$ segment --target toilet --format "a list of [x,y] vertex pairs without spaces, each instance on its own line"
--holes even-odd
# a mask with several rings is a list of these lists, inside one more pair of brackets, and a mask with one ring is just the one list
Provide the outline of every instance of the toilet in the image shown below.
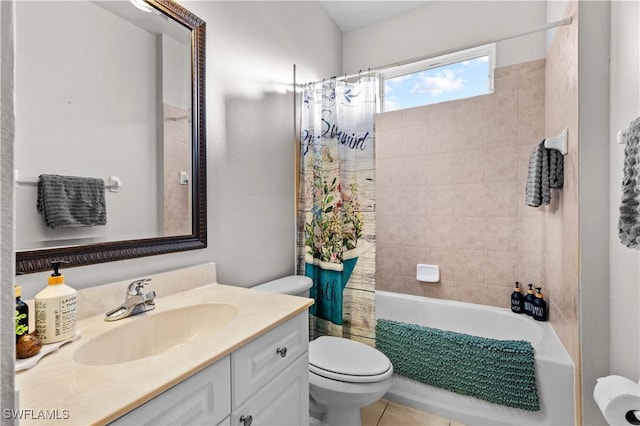
[[[309,386],[311,411],[318,411],[323,417],[323,425],[334,426],[360,426],[360,408],[372,404],[382,397],[390,389],[393,366],[387,357],[376,349],[365,344],[348,339],[329,336],[321,336],[309,343]],[[305,276],[289,276],[252,287],[254,290],[308,297],[313,280]]]

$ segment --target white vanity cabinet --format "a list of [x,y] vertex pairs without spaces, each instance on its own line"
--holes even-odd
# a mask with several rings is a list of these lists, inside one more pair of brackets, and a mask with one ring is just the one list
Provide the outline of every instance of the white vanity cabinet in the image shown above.
[[[220,423],[229,415],[231,406],[229,393],[230,381],[230,355],[205,368],[205,369],[172,387],[156,397],[111,423],[111,425],[215,425]],[[135,382],[130,385],[135,386]]]
[[232,426],[287,425],[307,425],[309,420],[308,379],[308,315],[306,310],[295,317],[244,345],[229,355],[111,423],[115,425],[126,425],[199,424]]
[[231,373],[232,405],[231,426],[290,425],[307,425],[309,418],[308,381],[308,315],[305,311],[280,326],[261,336],[231,354]]

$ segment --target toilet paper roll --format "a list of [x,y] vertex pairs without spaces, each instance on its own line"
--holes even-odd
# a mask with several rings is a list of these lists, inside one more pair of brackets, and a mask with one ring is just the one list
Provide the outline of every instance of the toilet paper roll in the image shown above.
[[621,376],[612,375],[598,379],[594,389],[594,398],[609,425],[614,426],[618,426],[634,424],[640,424],[633,422],[633,412],[637,410],[640,414],[640,384]]

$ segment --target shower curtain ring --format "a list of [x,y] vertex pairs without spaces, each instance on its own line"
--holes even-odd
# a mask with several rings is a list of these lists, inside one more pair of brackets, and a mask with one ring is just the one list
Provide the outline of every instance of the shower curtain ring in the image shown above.
[[358,82],[360,82],[361,76],[361,74],[362,70],[360,69],[358,73]]

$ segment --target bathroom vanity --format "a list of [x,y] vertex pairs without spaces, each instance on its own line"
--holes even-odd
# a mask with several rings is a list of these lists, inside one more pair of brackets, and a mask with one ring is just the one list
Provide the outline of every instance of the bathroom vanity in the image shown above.
[[31,413],[21,420],[21,424],[214,424],[246,426],[264,424],[308,424],[308,308],[312,303],[311,299],[262,292],[214,283],[203,285],[161,297],[176,279],[156,276],[150,285],[158,294],[155,310],[113,322],[105,322],[103,306],[121,298],[127,282],[89,289],[78,298],[81,307],[93,298],[100,307],[89,306],[77,324],[83,337],[46,356],[34,367],[16,374],[16,386],[20,393],[20,408]]

